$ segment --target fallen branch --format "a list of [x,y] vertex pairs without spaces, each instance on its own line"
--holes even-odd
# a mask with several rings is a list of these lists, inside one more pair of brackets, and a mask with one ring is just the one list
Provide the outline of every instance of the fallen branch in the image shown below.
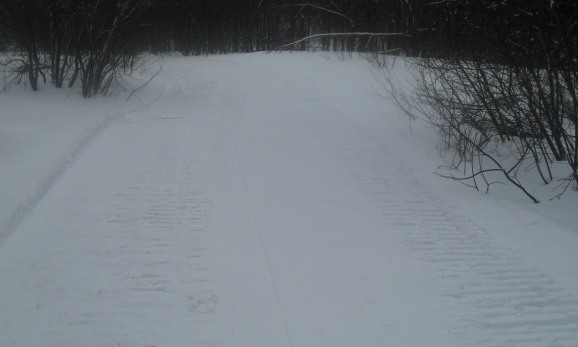
[[131,97],[135,94],[139,92],[148,86],[152,81],[162,70],[162,66],[161,66],[158,71],[143,84],[137,88],[132,90],[126,101],[129,101]]
[[410,35],[403,33],[380,33],[358,32],[353,33],[331,33],[319,34],[311,35],[288,44],[284,45],[280,47],[287,47],[295,45],[308,40],[317,38],[322,37],[362,37],[366,36],[373,37],[398,37],[400,36],[411,37]]

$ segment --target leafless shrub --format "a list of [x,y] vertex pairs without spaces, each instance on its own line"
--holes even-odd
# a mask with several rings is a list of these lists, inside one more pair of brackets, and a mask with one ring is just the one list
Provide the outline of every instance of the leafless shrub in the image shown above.
[[[105,94],[120,81],[122,74],[127,72],[139,56],[138,51],[132,45],[135,34],[134,19],[150,6],[151,0],[15,0],[0,7],[0,19],[6,19],[5,30],[11,38],[13,51],[19,53],[19,57],[6,66],[18,63],[13,71],[15,80],[21,80],[25,76],[33,90],[37,90],[39,81],[47,82],[47,75],[56,88],[62,88],[67,79],[69,88],[74,86],[77,81],[81,81],[82,93],[84,97],[92,97],[99,93]],[[6,44],[6,38],[1,43]]]
[[574,1],[495,2],[487,0],[465,0],[460,2],[442,1],[436,3],[438,18],[430,20],[435,31],[442,32],[448,22],[453,26],[446,36],[438,36],[442,46],[451,48],[426,57],[405,59],[411,64],[412,88],[400,88],[388,77],[395,72],[386,64],[384,84],[392,100],[407,114],[414,118],[420,117],[436,129],[444,146],[456,155],[447,167],[462,170],[461,176],[450,174],[445,176],[479,189],[482,183],[487,189],[496,182],[494,173],[498,173],[532,200],[538,202],[537,198],[525,188],[518,176],[522,171],[535,171],[545,185],[555,180],[552,170],[553,165],[566,164],[568,174],[559,181],[558,197],[570,187],[578,188],[578,150],[576,138],[578,130],[578,51],[575,43],[578,38],[578,26],[575,19],[578,14],[578,5]]

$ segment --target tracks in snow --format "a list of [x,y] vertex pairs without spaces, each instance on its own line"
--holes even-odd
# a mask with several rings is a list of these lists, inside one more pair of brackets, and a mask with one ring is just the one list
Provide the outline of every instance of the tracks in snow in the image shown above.
[[346,160],[351,172],[351,181],[374,200],[378,209],[382,211],[385,223],[403,240],[403,245],[424,263],[433,268],[432,276],[438,287],[445,288],[446,294],[451,300],[447,303],[458,305],[463,313],[459,318],[462,322],[461,327],[452,327],[453,332],[469,343],[482,345],[575,346],[578,340],[578,298],[570,293],[566,293],[544,274],[517,258],[513,251],[501,247],[479,226],[453,212],[450,204],[435,197],[412,175],[410,170],[385,150],[368,147],[351,149]]
[[[207,180],[207,161],[205,144],[197,139],[202,138],[200,131],[192,131],[186,120],[174,117],[168,122],[159,122],[157,130],[166,136],[150,141],[144,149],[146,153],[144,160],[133,183],[121,190],[113,201],[116,206],[113,218],[107,222],[122,234],[125,240],[123,252],[129,264],[130,273],[119,274],[127,283],[128,288],[136,293],[147,292],[144,296],[152,306],[149,293],[175,291],[190,301],[186,306],[194,314],[212,313],[217,299],[207,286],[210,278],[203,260],[207,250],[204,234],[211,203],[205,191]],[[183,278],[181,271],[186,273],[189,278]]]
[[207,189],[210,178],[210,122],[206,121],[209,114],[192,114],[181,100],[198,101],[199,94],[195,88],[207,90],[206,86],[177,86],[181,94],[164,97],[162,101],[136,114],[128,115],[101,133],[98,141],[91,143],[74,165],[48,194],[31,217],[24,220],[19,231],[10,240],[10,246],[0,252],[0,309],[11,314],[0,317],[0,346],[16,344],[26,346],[48,345],[61,346],[93,345],[152,346],[210,346],[215,334],[212,328],[219,299],[214,290],[214,274],[210,269],[209,259],[210,247],[206,233],[212,204]]
[[[278,65],[252,67],[252,61],[234,65],[222,60],[218,66],[205,63],[216,82],[203,77],[204,69],[188,72],[186,63],[170,77],[172,88],[156,104],[109,127],[65,175],[0,253],[0,308],[11,315],[0,315],[0,344],[75,346],[79,345],[242,346],[539,345],[566,346],[578,341],[578,301],[574,293],[565,293],[546,274],[525,264],[514,251],[501,246],[481,227],[454,212],[450,204],[433,195],[402,162],[325,99],[312,74],[299,68],[300,78],[288,74],[279,79]],[[263,86],[253,85],[256,70]]]

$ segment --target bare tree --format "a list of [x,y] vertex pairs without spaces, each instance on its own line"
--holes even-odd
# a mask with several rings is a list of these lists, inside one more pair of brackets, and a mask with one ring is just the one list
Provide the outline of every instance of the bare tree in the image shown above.
[[83,97],[91,97],[100,92],[106,94],[110,87],[117,79],[119,73],[130,65],[131,57],[136,53],[130,49],[130,38],[126,36],[127,30],[133,19],[150,5],[150,0],[123,0],[111,1],[97,0],[90,3],[85,3],[82,9],[82,39],[81,46],[77,51],[77,60],[81,75]]

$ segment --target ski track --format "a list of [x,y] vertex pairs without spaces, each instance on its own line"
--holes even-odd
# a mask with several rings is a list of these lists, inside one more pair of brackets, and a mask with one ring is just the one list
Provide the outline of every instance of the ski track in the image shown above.
[[[0,310],[11,314],[0,316],[0,346],[467,346],[578,346],[578,298],[557,285],[548,275],[528,265],[512,250],[502,247],[480,226],[455,212],[451,204],[433,193],[403,161],[357,125],[351,115],[335,107],[304,72],[279,73],[273,65],[260,68],[258,79],[252,73],[250,60],[230,61],[225,57],[214,62],[198,60],[205,68],[187,70],[184,63],[162,73],[170,86],[156,102],[109,125],[89,143],[22,222],[0,250]],[[275,102],[285,99],[293,100],[283,110]]]

